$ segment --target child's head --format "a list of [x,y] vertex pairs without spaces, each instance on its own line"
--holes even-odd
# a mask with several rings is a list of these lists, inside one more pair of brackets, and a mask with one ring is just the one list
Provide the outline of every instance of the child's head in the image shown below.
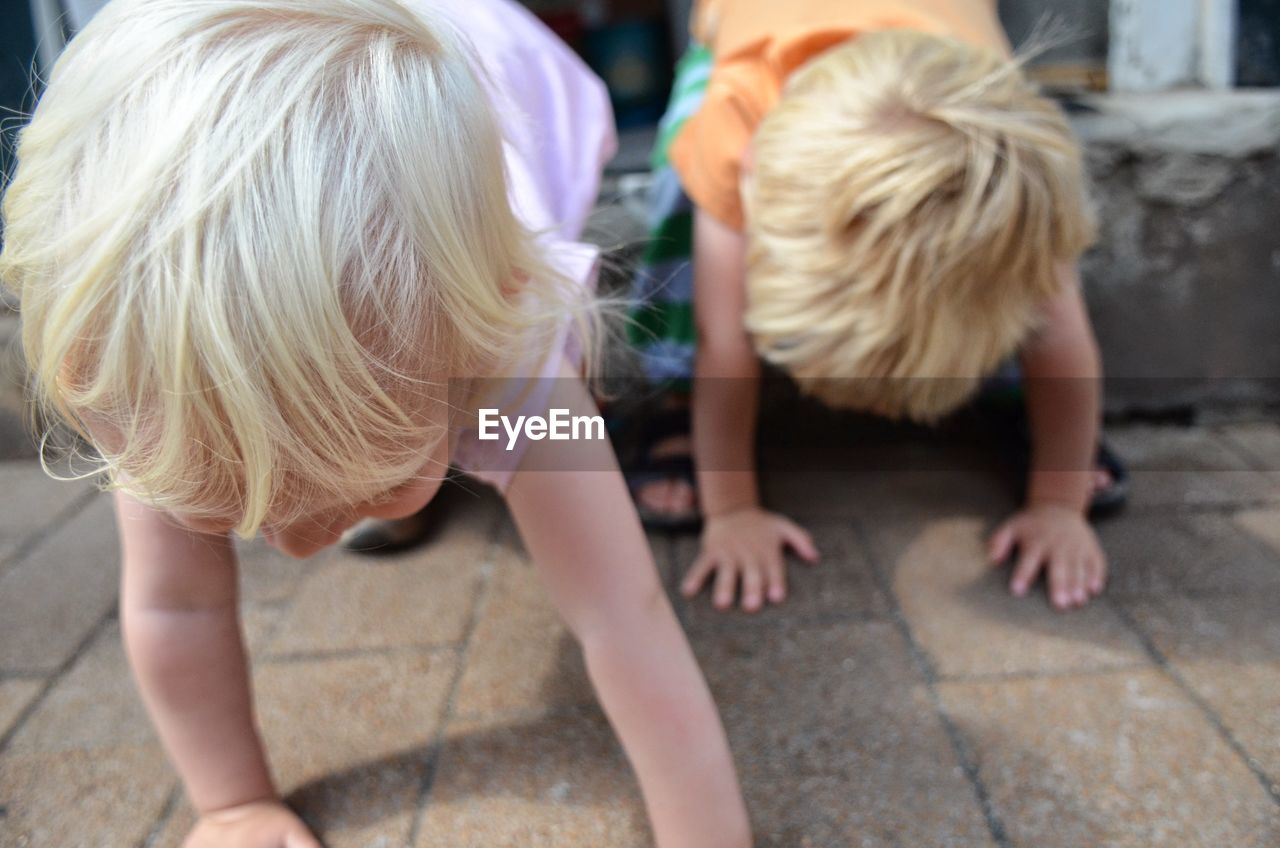
[[1058,265],[1076,259],[1093,238],[1093,222],[1085,200],[1079,149],[1060,109],[1037,94],[1014,62],[949,39],[908,30],[863,35],[823,54],[796,72],[754,138],[754,169],[744,183],[750,253],[748,326],[763,357],[790,372],[806,390],[832,404],[927,420],[938,417],[961,403],[1017,347],[1032,327],[1037,307],[1059,290]]
[[560,280],[536,256],[531,235],[515,219],[507,199],[500,134],[472,57],[453,33],[435,29],[394,0],[113,0],[62,56],[18,149],[18,168],[4,203],[6,241],[0,275],[21,300],[25,349],[40,401],[95,442],[114,483],[163,508],[193,519],[227,523],[246,534],[324,505],[367,502],[411,479],[438,450],[448,424],[447,380],[494,372],[517,338],[526,352],[555,329],[528,300],[550,305],[558,292],[522,290]]

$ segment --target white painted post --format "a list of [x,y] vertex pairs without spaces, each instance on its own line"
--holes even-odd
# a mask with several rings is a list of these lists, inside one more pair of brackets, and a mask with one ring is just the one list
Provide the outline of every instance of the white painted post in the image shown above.
[[75,35],[108,0],[29,0],[37,47],[37,56],[42,75],[46,77],[65,46],[67,35]]
[[1201,0],[1201,26],[1199,79],[1207,87],[1217,89],[1228,89],[1234,87],[1236,75],[1236,50],[1238,35],[1238,0]]
[[1189,86],[1228,88],[1234,83],[1236,24],[1239,0],[1112,0],[1110,14],[1110,49],[1108,64],[1110,86],[1114,91],[1147,92]]
[[42,76],[46,79],[65,44],[65,37],[62,29],[61,20],[62,11],[59,7],[57,0],[30,0],[30,8],[36,44],[38,65]]
[[1110,15],[1110,47],[1107,70],[1112,90],[1137,92],[1162,90],[1191,83],[1196,56],[1198,0],[1112,0]]

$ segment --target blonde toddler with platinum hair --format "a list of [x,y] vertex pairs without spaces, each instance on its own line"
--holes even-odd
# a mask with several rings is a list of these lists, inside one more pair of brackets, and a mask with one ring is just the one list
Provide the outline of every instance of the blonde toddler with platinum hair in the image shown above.
[[[360,503],[412,475],[445,432],[445,388],[450,378],[506,372],[497,356],[514,337],[549,350],[556,311],[573,306],[574,291],[535,249],[533,235],[515,218],[506,195],[500,133],[463,44],[446,29],[431,29],[409,9],[393,2],[128,2],[116,0],[71,44],[59,63],[34,119],[21,135],[18,173],[5,198],[6,242],[0,273],[22,303],[25,350],[46,408],[95,440],[113,484],[158,505],[200,520],[232,520],[241,535],[294,520],[298,505]],[[508,296],[503,281],[528,280],[520,296]]]
[[1092,241],[1093,227],[1084,192],[1079,148],[1061,111],[1026,81],[1017,63],[957,40],[904,29],[863,35],[818,57],[791,76],[776,107],[762,121],[754,139],[754,170],[746,177],[748,328],[762,357],[792,374],[803,388],[831,405],[864,409],[886,416],[933,420],[957,407],[1022,343],[1036,323],[1038,310],[1061,289],[1060,264],[1074,261]]
[[583,651],[593,683],[636,772],[658,846],[748,846],[749,824],[716,708],[667,599],[608,442],[574,445],[574,470],[559,471],[547,442],[481,443],[446,391],[449,382],[500,378],[524,404],[593,415],[575,355],[592,340],[595,249],[576,241],[616,142],[605,87],[530,12],[506,0],[114,0],[74,39],[60,60],[19,145],[17,173],[4,201],[5,240],[0,275],[21,300],[24,346],[41,404],[93,444],[116,500],[122,546],[121,621],[131,665],[153,721],[199,817],[186,846],[320,845],[279,798],[256,727],[238,616],[236,556],[229,533],[255,534],[295,557],[317,552],[362,518],[401,519],[419,512],[438,491],[451,461],[502,491],[535,565]]

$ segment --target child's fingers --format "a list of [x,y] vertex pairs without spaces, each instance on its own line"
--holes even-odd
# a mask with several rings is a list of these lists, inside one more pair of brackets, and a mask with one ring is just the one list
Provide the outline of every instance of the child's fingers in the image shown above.
[[1092,594],[1089,588],[1089,565],[1087,553],[1079,553],[1076,558],[1074,571],[1076,583],[1075,597],[1078,606],[1084,606],[1089,600]]
[[681,585],[681,593],[687,597],[692,597],[698,593],[714,570],[717,561],[714,556],[703,554],[698,558],[690,569]]
[[717,562],[719,566],[716,572],[713,593],[713,606],[718,609],[725,610],[732,606],[737,585],[738,570],[735,564],[730,560],[722,559]]
[[1040,571],[1042,559],[1042,549],[1037,546],[1026,546],[1020,556],[1011,578],[1010,587],[1013,594],[1020,597],[1026,594]]
[[786,571],[784,562],[780,558],[769,563],[766,578],[768,599],[775,604],[781,603],[785,600],[787,593]]
[[742,572],[741,606],[746,612],[757,612],[763,605],[764,579],[764,568],[762,563],[753,562],[746,565]]
[[284,848],[323,848],[320,842],[310,834],[289,833],[285,838],[284,843]]
[[1049,563],[1048,574],[1048,580],[1051,603],[1056,608],[1060,610],[1068,609],[1072,604],[1072,580],[1071,569],[1068,563],[1058,561]]
[[1089,591],[1094,595],[1100,594],[1104,588],[1106,576],[1106,563],[1102,556],[1095,552],[1091,552],[1086,559],[1086,585]]
[[1066,573],[1065,581],[1067,594],[1067,608],[1075,608],[1083,605],[1087,598],[1087,594],[1084,588],[1084,562],[1077,554],[1058,554],[1056,567]]
[[781,533],[785,542],[806,562],[813,563],[819,559],[819,553],[810,533],[789,520],[784,520],[781,526]]

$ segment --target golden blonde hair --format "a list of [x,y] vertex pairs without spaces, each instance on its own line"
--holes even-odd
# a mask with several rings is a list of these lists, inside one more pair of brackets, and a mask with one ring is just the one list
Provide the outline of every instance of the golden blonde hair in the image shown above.
[[[446,432],[441,410],[449,378],[499,374],[507,356],[548,346],[574,297],[567,282],[547,265],[509,205],[500,136],[477,64],[462,40],[392,0],[113,0],[68,47],[19,142],[16,174],[4,200],[5,237],[0,277],[20,297],[24,346],[39,403],[95,442],[112,483],[156,505],[195,518],[231,521],[242,535],[296,517],[310,502],[358,504],[411,477]],[[281,514],[281,493],[288,491],[295,514]]]
[[794,375],[802,388],[829,403],[922,420],[934,419],[958,406],[1026,338],[1040,306],[1060,289],[1058,264],[1078,257],[1093,239],[1094,225],[1084,192],[1080,151],[1062,111],[1033,90],[1017,62],[950,39],[903,29],[863,35],[823,54],[796,72],[754,136],[754,172],[743,181],[749,243],[747,323],[760,355]]

